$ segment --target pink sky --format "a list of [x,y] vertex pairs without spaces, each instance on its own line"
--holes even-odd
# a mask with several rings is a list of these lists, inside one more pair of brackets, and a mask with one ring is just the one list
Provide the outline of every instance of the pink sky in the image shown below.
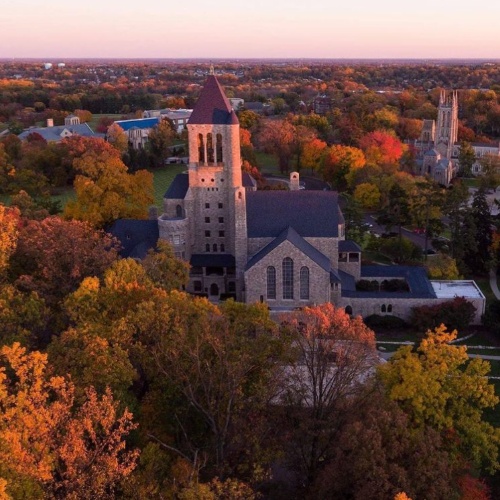
[[157,0],[138,2],[119,0],[72,2],[65,0],[0,0],[1,58],[22,57],[50,58],[93,57],[174,58],[178,57],[233,58],[263,57],[364,58],[500,58],[500,31],[497,26],[500,15],[500,2],[493,0],[482,1],[480,8],[474,10],[462,0],[437,2],[429,0],[403,4],[400,0],[352,0],[345,5],[327,0],[253,0],[247,4],[236,1],[221,0],[214,2],[195,0],[188,2]]

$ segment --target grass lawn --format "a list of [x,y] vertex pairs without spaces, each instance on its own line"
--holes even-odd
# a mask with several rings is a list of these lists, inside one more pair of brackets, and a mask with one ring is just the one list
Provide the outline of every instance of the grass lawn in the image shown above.
[[473,277],[474,280],[479,287],[486,298],[487,304],[491,302],[496,300],[496,298],[491,289],[489,281],[489,277]]
[[258,166],[262,173],[279,175],[280,173],[277,159],[274,155],[261,152],[255,152],[256,157]]
[[386,256],[378,252],[368,251],[369,250],[364,250],[362,254],[362,256],[363,264],[368,263],[372,263],[391,264],[391,260]]
[[461,178],[462,182],[468,187],[470,187],[477,188],[479,185],[479,180],[476,178]]
[[121,114],[94,114],[93,113],[91,121],[87,123],[93,131],[95,131],[99,121],[102,117],[109,117],[113,119],[114,120],[118,120],[120,119],[125,115]]
[[169,165],[156,169],[152,171],[154,178],[153,182],[154,184],[154,204],[158,207],[160,212],[162,211],[163,203],[163,196],[177,174],[187,171],[187,165],[181,165],[175,164],[173,165]]

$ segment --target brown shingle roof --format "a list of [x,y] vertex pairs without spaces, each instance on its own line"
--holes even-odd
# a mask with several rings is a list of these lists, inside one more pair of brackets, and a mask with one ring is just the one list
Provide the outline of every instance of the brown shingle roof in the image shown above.
[[233,124],[238,123],[237,118],[232,109],[231,105],[217,79],[214,75],[209,75],[198,100],[189,119],[189,124]]

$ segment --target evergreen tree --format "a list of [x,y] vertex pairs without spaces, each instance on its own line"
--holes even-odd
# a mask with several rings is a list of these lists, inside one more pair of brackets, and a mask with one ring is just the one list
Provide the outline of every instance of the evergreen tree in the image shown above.
[[472,176],[472,166],[476,160],[476,158],[474,150],[470,143],[465,141],[461,141],[458,159],[460,172],[462,176],[467,177]]

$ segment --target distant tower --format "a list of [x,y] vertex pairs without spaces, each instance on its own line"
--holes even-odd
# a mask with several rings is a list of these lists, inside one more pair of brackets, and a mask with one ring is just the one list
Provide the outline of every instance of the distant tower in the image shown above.
[[458,132],[458,96],[457,91],[445,92],[447,91],[441,90],[438,112],[438,118],[437,122],[435,143],[438,150],[443,156],[449,159],[452,157],[453,145],[457,142]]
[[189,160],[189,190],[187,195],[192,201],[192,231],[193,237],[191,254],[210,254],[215,263],[219,260],[227,262],[234,258],[234,269],[227,269],[227,275],[236,277],[236,297],[241,300],[243,289],[243,274],[247,261],[247,236],[245,187],[243,188],[240,149],[239,121],[215,76],[212,68],[188,122]]

